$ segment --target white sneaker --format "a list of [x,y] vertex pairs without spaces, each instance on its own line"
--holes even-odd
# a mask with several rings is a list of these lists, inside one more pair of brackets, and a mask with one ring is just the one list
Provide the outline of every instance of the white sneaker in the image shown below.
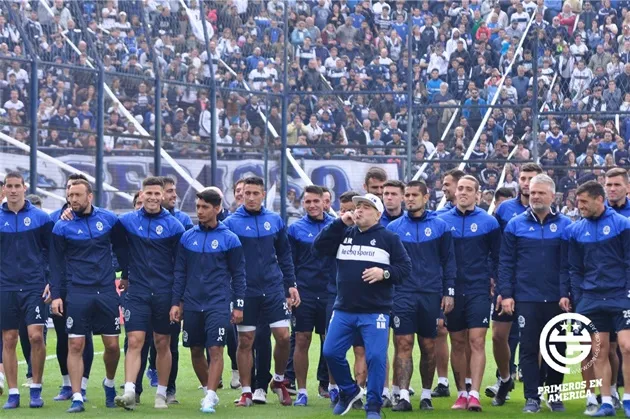
[[31,384],[33,384],[33,382],[32,378],[28,378],[24,384],[22,384],[22,387],[29,388],[30,388]]
[[168,405],[166,399],[167,398],[162,395],[160,395],[156,394],[155,399],[154,408],[157,409],[168,409]]
[[234,371],[233,369],[232,374],[232,376],[230,384],[230,387],[233,389],[237,389],[241,388],[240,377],[238,370]]
[[485,391],[485,395],[490,398],[494,398],[498,392],[501,380],[499,379],[498,378],[496,383],[490,386],[486,387]]
[[201,400],[201,412],[206,413],[216,413],[215,406],[219,404],[218,403],[219,401],[217,397],[215,400],[211,400],[207,397],[203,397],[205,398]]
[[5,377],[3,373],[0,373],[0,397],[3,394],[5,385]]
[[122,407],[126,410],[134,410],[136,406],[136,396],[134,392],[126,392],[122,395],[116,396],[114,400],[117,406]]
[[252,399],[252,401],[256,404],[266,404],[267,402],[266,397],[267,393],[264,390],[260,389],[256,389],[254,393]]

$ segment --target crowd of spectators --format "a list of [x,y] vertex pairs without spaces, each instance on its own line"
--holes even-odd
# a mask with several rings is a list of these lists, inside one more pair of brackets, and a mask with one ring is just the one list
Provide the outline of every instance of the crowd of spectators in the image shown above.
[[[439,201],[441,173],[460,163],[473,140],[477,140],[465,170],[478,177],[486,191],[498,189],[501,172],[510,153],[514,152],[505,177],[506,184],[515,186],[520,161],[531,161],[535,155],[559,185],[559,200],[564,203],[578,182],[601,178],[606,168],[628,164],[627,144],[630,132],[630,0],[185,0],[186,9],[176,0],[13,0],[0,4],[0,125],[16,139],[27,142],[30,104],[36,99],[41,147],[92,150],[96,145],[97,77],[91,66],[104,66],[107,85],[152,138],[155,132],[155,77],[161,78],[161,130],[164,147],[176,157],[209,155],[211,132],[211,84],[216,81],[216,134],[220,158],[260,157],[265,144],[276,153],[281,143],[283,94],[288,94],[287,141],[296,157],[307,159],[349,159],[379,163],[397,163],[404,174],[408,144],[413,151],[414,171],[431,158],[423,176]],[[105,151],[149,149],[146,139],[106,95]],[[31,98],[29,65],[13,57],[39,56],[39,97]],[[533,130],[533,108],[551,114],[541,116],[539,125]],[[282,86],[286,49],[288,57],[287,86]]]

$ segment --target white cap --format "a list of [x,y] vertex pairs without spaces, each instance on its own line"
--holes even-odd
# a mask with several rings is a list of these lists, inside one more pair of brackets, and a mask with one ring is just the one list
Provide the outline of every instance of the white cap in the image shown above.
[[380,214],[383,214],[384,210],[383,204],[380,198],[373,194],[369,193],[363,196],[354,196],[352,199],[353,204],[357,205],[360,201],[368,204],[375,208]]

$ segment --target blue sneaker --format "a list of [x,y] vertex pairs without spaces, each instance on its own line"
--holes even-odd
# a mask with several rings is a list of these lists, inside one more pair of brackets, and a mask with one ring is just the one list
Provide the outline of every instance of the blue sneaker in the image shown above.
[[366,411],[366,419],[381,419],[381,416],[380,411],[376,410],[372,410],[370,411]]
[[81,389],[82,399],[83,397],[83,402],[86,403],[88,402],[88,398],[86,396],[86,389]]
[[116,392],[115,387],[109,387],[105,386],[104,381],[103,379],[103,383],[102,386],[105,392],[105,404],[107,408],[115,408],[117,407],[115,401],[116,396]]
[[332,389],[329,391],[330,403],[330,407],[333,409],[339,400],[339,390],[335,388],[336,389]]
[[39,408],[43,407],[44,403],[43,398],[42,400],[41,393],[42,389],[40,388],[30,388],[30,400],[29,407],[32,408]]
[[294,406],[307,406],[308,402],[308,398],[306,394],[300,393],[299,393],[295,402],[294,401]]
[[19,407],[20,405],[20,395],[18,394],[9,395],[7,401],[3,407],[3,409],[15,409]]
[[82,401],[74,400],[76,401],[72,401],[71,407],[65,412],[69,413],[80,413],[85,411],[84,404]]
[[630,418],[630,400],[623,400],[623,402],[622,402],[625,415],[628,418]]
[[611,404],[605,403],[601,405],[597,411],[593,416],[594,417],[609,417],[617,415],[614,408]]
[[73,394],[72,389],[70,386],[62,386],[60,391],[58,395],[52,399],[55,401],[64,401],[71,400]]
[[150,382],[151,387],[157,387],[158,385],[158,378],[157,371],[153,369],[147,369],[146,374],[146,375]]
[[532,398],[528,398],[525,405],[523,409],[522,408],[523,413],[536,413],[540,412],[541,408],[540,407],[540,401],[537,399]]
[[360,387],[355,384],[355,390],[351,393],[340,392],[339,396],[339,400],[333,410],[333,415],[344,415],[351,409],[353,405],[356,401],[361,399],[363,393]]

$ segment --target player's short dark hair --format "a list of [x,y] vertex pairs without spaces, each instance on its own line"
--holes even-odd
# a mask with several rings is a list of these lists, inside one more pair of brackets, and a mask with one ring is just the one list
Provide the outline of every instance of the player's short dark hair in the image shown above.
[[4,186],[4,181],[0,180],[0,187]]
[[141,193],[141,191],[138,191],[134,194],[132,202],[132,206],[135,208],[136,205],[138,200]]
[[402,181],[398,180],[389,180],[384,183],[383,187],[395,187],[400,189],[402,194],[404,194],[405,185]]
[[145,178],[142,183],[142,187],[143,189],[148,186],[159,186],[163,188],[164,188],[165,185],[164,178],[159,176],[152,176]]
[[240,179],[235,182],[234,182],[233,186],[232,190],[233,188],[233,193],[237,192],[236,191],[237,186],[242,183],[244,183],[245,180],[242,178]]
[[221,206],[222,204],[222,199],[220,194],[216,191],[212,189],[204,189],[204,190],[196,194],[197,198],[198,198],[211,205],[214,207]]
[[42,200],[40,196],[36,194],[30,194],[26,196],[25,199],[29,201],[34,205],[40,207],[42,206]]
[[73,173],[68,176],[68,181],[81,180],[89,181],[88,180],[88,178],[84,175],[80,173]]
[[331,190],[327,187],[322,185],[318,185],[321,189],[322,190],[322,194],[324,193],[328,193],[332,195],[332,194]]
[[340,195],[339,199],[340,203],[345,203],[352,202],[352,198],[360,195],[358,192],[354,191],[350,190],[352,191],[347,191]]
[[306,193],[310,193],[315,194],[321,197],[323,196],[323,192],[324,192],[322,187],[315,185],[309,185],[304,188],[303,197]]
[[388,179],[387,174],[385,170],[379,167],[371,167],[367,172],[364,179],[364,184],[367,185],[370,179],[376,179],[379,181],[385,182]]
[[494,199],[497,200],[501,198],[505,198],[509,199],[514,197],[514,189],[512,188],[506,187],[502,187],[498,189],[497,189],[494,195]]
[[452,169],[450,170],[445,172],[442,178],[443,181],[447,176],[451,176],[453,178],[455,182],[458,182],[461,178],[465,176],[467,174],[463,171],[458,169]]
[[620,168],[613,168],[609,170],[605,173],[606,178],[618,177],[619,176],[623,177],[624,181],[624,183],[628,183],[628,173],[626,169]]
[[465,175],[459,180],[468,180],[474,182],[475,186],[475,190],[476,192],[479,191],[480,185],[479,181],[473,176],[469,175]]
[[420,191],[422,195],[427,195],[428,193],[428,188],[425,182],[424,181],[416,180],[412,180],[407,183],[406,187],[408,188],[415,187],[419,188]]
[[521,172],[535,172],[539,174],[543,173],[543,170],[541,166],[535,163],[527,163],[523,165],[522,164],[520,171]]
[[161,176],[162,184],[163,182],[163,187],[165,187],[168,185],[177,185],[176,179],[170,176]]
[[75,186],[82,185],[86,187],[88,195],[89,194],[94,193],[91,185],[88,181],[81,179],[78,180],[76,180],[72,181],[71,186]]
[[262,178],[257,176],[249,176],[243,180],[245,185],[254,185],[259,186],[264,189],[264,182]]
[[21,184],[24,185],[25,183],[25,181],[23,175],[20,173],[15,171],[11,171],[6,174],[4,178],[4,183],[6,183],[8,179],[12,178],[21,180]]
[[576,192],[576,196],[586,193],[590,198],[594,198],[601,197],[605,199],[605,191],[602,185],[595,181],[591,180],[584,183],[578,187]]

